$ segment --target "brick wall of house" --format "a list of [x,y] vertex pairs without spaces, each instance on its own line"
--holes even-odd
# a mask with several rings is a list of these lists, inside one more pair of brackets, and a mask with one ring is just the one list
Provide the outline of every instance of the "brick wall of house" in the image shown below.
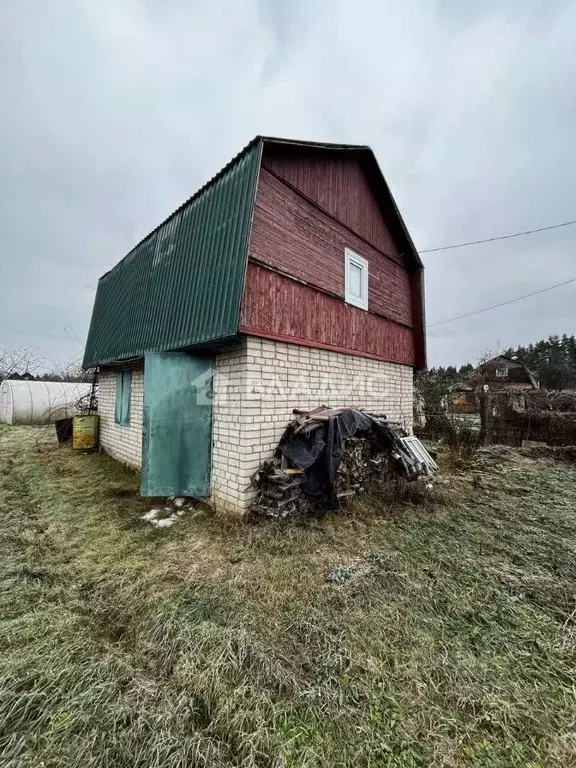
[[413,370],[410,366],[384,362],[327,350],[322,350],[249,336],[216,358],[214,365],[214,391],[212,477],[213,496],[216,503],[242,510],[248,507],[255,495],[249,484],[250,477],[263,460],[270,458],[290,418],[294,407],[308,409],[324,403],[329,406],[349,405],[385,414],[411,430],[413,401]]
[[[262,462],[271,457],[295,407],[307,409],[323,404],[330,406],[349,405],[385,414],[410,430],[412,426],[413,372],[410,366],[384,362],[327,350],[322,350],[248,336],[242,341],[227,348],[214,359],[213,445],[212,452],[212,489],[214,502],[223,509],[246,510],[256,494],[250,487],[250,477]],[[131,415],[129,425],[119,425],[114,422],[116,379],[116,369],[101,369],[99,379],[98,411],[100,415],[100,445],[111,456],[138,470],[142,465],[143,365],[132,367]]]
[[140,469],[142,461],[142,427],[143,405],[143,363],[131,367],[132,379],[130,409],[130,423],[126,425],[115,424],[115,418],[116,373],[118,369],[102,368],[99,373],[98,395],[99,433],[100,446],[107,453],[114,458],[136,469]]

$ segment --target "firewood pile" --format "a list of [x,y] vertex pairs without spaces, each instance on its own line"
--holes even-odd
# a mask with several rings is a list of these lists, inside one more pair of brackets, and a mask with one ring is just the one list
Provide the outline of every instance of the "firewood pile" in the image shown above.
[[389,454],[383,453],[374,439],[366,438],[350,437],[343,441],[341,462],[336,474],[336,490],[338,499],[345,499],[363,491],[377,480],[393,473],[393,462]]
[[[321,507],[336,509],[350,497],[362,492],[375,482],[399,473],[411,480],[431,471],[433,460],[426,454],[432,465],[428,466],[403,441],[413,441],[402,428],[379,414],[369,414],[345,408],[329,409],[323,406],[308,412],[295,411],[295,419],[291,421],[272,459],[264,463],[251,478],[252,485],[259,491],[251,511],[258,515],[281,519],[306,515]],[[329,421],[337,419],[342,440],[334,442],[334,434],[328,430]],[[321,500],[328,500],[328,494],[332,500],[332,506],[326,506]],[[316,492],[320,482],[320,493]]]
[[281,456],[276,456],[271,460],[264,463],[251,478],[252,485],[259,490],[257,499],[251,510],[254,514],[280,519],[299,517],[309,513],[312,509],[312,505],[302,491],[305,474],[303,470],[296,468],[281,469],[282,461]]

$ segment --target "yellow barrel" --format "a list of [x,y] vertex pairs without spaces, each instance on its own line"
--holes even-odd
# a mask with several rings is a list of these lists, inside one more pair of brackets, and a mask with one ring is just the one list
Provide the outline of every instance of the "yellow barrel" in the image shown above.
[[73,449],[88,450],[95,449],[97,445],[98,431],[98,426],[99,418],[97,414],[73,417]]

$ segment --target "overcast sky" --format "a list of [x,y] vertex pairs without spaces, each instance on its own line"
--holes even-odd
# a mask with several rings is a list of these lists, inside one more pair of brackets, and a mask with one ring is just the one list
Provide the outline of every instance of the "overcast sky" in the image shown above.
[[[0,8],[0,83],[3,105],[0,123],[0,346],[35,345],[51,362],[81,353],[86,335],[98,277],[215,172],[257,133],[315,140],[371,144],[419,250],[576,219],[576,2],[521,0],[391,2],[387,0],[260,0],[196,2],[185,0],[11,0]],[[428,323],[467,312],[576,276],[576,226],[534,236],[424,256]],[[471,362],[488,349],[531,342],[553,333],[576,332],[576,283],[514,305],[428,330],[430,365]]]

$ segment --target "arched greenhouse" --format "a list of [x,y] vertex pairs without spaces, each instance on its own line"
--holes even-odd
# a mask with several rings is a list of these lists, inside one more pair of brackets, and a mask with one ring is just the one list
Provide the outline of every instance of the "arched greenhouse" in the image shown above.
[[50,423],[62,418],[73,416],[80,411],[79,403],[83,399],[85,404],[92,388],[89,383],[32,381],[5,379],[0,386],[0,421],[13,425],[18,424],[36,425]]

